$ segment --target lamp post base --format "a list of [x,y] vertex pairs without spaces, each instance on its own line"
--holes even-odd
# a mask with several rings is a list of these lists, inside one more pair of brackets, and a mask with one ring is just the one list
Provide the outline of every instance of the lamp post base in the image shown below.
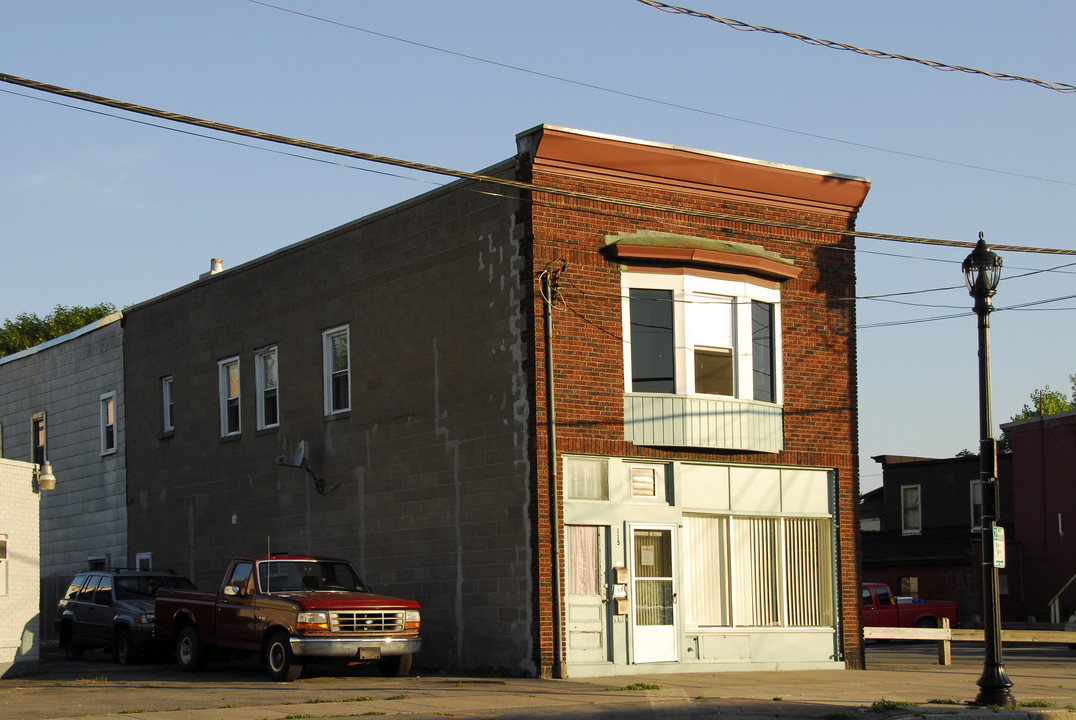
[[977,683],[981,690],[971,704],[979,706],[1011,708],[1016,706],[1016,701],[1009,689],[1014,685],[1007,675],[1003,667],[999,665],[986,668]]

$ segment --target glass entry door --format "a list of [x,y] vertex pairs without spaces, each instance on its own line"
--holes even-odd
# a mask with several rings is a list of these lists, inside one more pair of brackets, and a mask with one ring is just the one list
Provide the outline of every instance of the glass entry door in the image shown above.
[[676,634],[676,594],[674,580],[673,528],[645,527],[631,527],[632,547],[632,647],[633,663],[678,661]]

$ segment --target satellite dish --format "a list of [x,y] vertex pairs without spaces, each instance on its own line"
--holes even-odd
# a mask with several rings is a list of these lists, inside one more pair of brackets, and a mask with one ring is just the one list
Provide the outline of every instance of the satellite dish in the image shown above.
[[306,452],[307,446],[306,441],[300,441],[294,454],[292,464],[295,467],[306,467],[308,464],[308,460],[306,456]]

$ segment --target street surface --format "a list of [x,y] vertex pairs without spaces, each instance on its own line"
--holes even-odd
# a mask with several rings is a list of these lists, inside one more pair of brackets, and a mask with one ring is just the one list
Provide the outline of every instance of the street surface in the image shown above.
[[[964,718],[997,718],[995,711],[967,708],[964,702],[974,697],[982,660],[982,648],[965,643],[953,644],[953,666],[938,667],[936,646],[928,643],[870,643],[866,671],[800,671],[668,674],[655,673],[596,679],[547,680],[421,673],[421,669],[408,678],[383,678],[369,667],[310,666],[295,683],[271,683],[255,661],[210,664],[201,674],[182,674],[170,660],[123,668],[99,651],[88,651],[82,661],[68,662],[56,648],[46,648],[40,673],[0,681],[0,717],[4,720],[42,720],[55,718],[169,720],[276,720],[381,716],[423,720],[448,717],[518,720],[541,718],[614,718],[622,720],[649,718],[854,718],[862,716],[880,720],[936,714]],[[1076,719],[1076,651],[1057,644],[1005,648],[1005,661],[1017,701],[1036,705],[1004,714],[1004,718]]]

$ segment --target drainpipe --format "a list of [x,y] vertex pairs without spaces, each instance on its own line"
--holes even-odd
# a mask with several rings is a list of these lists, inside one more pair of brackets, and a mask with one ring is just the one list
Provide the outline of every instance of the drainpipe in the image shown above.
[[551,263],[541,274],[541,291],[544,299],[546,392],[547,416],[548,477],[551,509],[551,564],[552,568],[554,636],[554,659],[553,676],[559,678],[565,678],[563,641],[562,600],[560,573],[560,520],[556,463],[556,445],[553,358],[552,346],[553,340],[553,322],[552,313],[554,297],[558,291],[556,285],[557,276],[565,265],[562,259],[557,269],[551,269],[557,262]]

